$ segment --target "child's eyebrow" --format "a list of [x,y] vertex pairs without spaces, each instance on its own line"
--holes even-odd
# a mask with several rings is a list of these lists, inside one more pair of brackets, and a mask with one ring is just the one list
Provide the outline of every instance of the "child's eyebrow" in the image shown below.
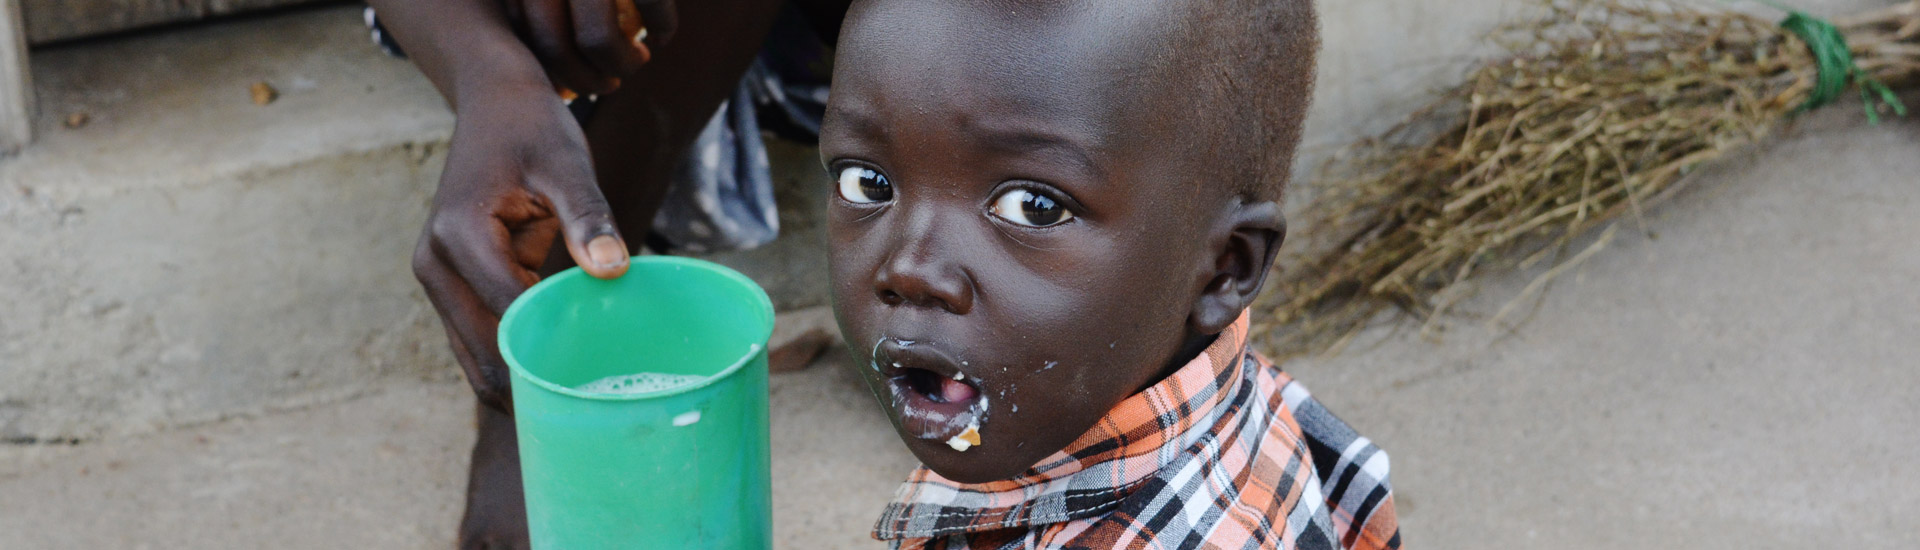
[[1004,155],[1038,156],[1061,162],[1077,168],[1093,180],[1104,180],[1106,174],[1101,165],[1095,162],[1088,147],[1072,137],[1042,130],[1019,128],[1000,129],[976,127],[972,129],[974,138],[984,147]]
[[880,122],[873,112],[873,107],[860,105],[853,101],[847,101],[842,103],[831,105],[826,114],[827,119],[835,120],[837,125],[845,128],[848,133],[862,139],[882,139],[888,135],[885,125]]
[[[1027,121],[993,120],[989,123],[984,117],[968,117],[956,125],[952,131],[960,132],[966,141],[1001,156],[1039,158],[1052,164],[1069,166],[1093,182],[1105,181],[1107,174],[1091,153],[1097,149],[1087,146],[1084,139]],[[831,106],[827,114],[845,133],[848,138],[862,142],[885,144],[891,136],[890,128],[879,113],[879,106],[852,99]]]

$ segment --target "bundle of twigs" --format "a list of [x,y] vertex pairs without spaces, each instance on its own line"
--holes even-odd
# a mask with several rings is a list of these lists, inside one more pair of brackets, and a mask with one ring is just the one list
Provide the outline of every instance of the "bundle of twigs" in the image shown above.
[[1605,236],[1575,253],[1571,240],[1639,212],[1680,190],[1693,168],[1761,142],[1792,114],[1859,90],[1872,118],[1876,109],[1904,111],[1882,83],[1901,86],[1920,74],[1920,0],[1832,22],[1794,13],[1783,23],[1728,10],[1693,7],[1657,0],[1541,0],[1540,17],[1495,32],[1507,54],[1472,68],[1467,79],[1394,129],[1336,156],[1316,179],[1297,245],[1261,302],[1269,351],[1280,356],[1327,349],[1392,305],[1433,320],[1465,293],[1465,283],[1476,274],[1557,261],[1526,293],[1599,249]]

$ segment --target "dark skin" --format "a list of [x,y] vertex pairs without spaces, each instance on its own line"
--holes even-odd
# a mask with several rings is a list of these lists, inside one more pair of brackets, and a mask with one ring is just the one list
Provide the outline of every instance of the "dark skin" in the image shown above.
[[[781,3],[775,0],[675,5],[669,0],[636,2],[651,29],[643,45],[615,33],[617,12],[606,2],[455,0],[373,0],[385,25],[453,107],[457,118],[446,167],[412,266],[443,321],[454,351],[480,401],[466,508],[459,539],[460,548],[527,548],[526,520],[507,374],[495,341],[499,316],[513,299],[541,278],[576,264],[598,278],[620,277],[663,199],[670,172],[723,100],[730,95],[758,49]],[[567,112],[555,90],[559,86],[603,95],[592,118],[583,125]],[[845,0],[796,1],[830,31],[844,11]]]
[[[839,184],[829,219],[834,306],[856,367],[912,452],[932,470],[954,481],[976,483],[1015,477],[1084,434],[1117,403],[1157,382],[1195,356],[1252,303],[1285,233],[1278,202],[1229,192],[1218,160],[1172,144],[1204,134],[1212,121],[1185,115],[1183,79],[1136,75],[1143,60],[1164,53],[1166,40],[1147,30],[1170,18],[1157,3],[1089,3],[1072,6],[1034,6],[942,0],[857,3],[844,24],[821,148],[824,162]],[[980,444],[961,451],[949,441],[976,426]]]
[[[456,353],[482,404],[510,411],[504,366],[495,347],[496,318],[520,293],[546,275],[577,265],[595,277],[612,278],[625,273],[627,256],[636,251],[664,195],[671,170],[720,103],[729,95],[757,51],[781,1],[756,0],[680,9],[669,0],[642,0],[637,9],[653,25],[667,20],[673,31],[650,31],[644,44],[629,41],[613,30],[615,13],[594,2],[584,8],[559,0],[508,0],[504,6],[491,0],[373,0],[386,26],[455,110],[457,123],[446,170],[413,262],[415,271],[440,313]],[[847,0],[793,0],[824,34],[835,33]],[[568,113],[555,89],[563,87],[605,94],[584,126]],[[567,21],[579,19],[587,7],[601,22],[583,26],[527,14],[575,10]],[[584,79],[565,76],[584,72],[587,67],[611,67]]]
[[[537,278],[576,263],[599,278],[619,276],[665,191],[666,173],[735,82],[756,48],[775,5],[766,1],[678,9],[668,0],[636,3],[644,14],[664,8],[671,16],[646,15],[651,32],[643,48],[605,30],[616,27],[596,2],[577,10],[564,0],[507,0],[503,6],[487,0],[374,0],[386,24],[455,109],[458,121],[445,174],[415,260],[416,271],[447,327],[453,347],[481,403],[467,511],[461,530],[462,548],[514,548],[527,546],[516,449],[506,383],[494,338],[499,312]],[[1257,277],[1279,239],[1278,213],[1256,204],[1232,211],[1234,230],[1212,232],[1207,249],[1238,249],[1219,271],[1239,274],[1216,277],[1215,304],[1188,312],[1193,329],[1174,356],[1189,356],[1205,345],[1206,336],[1225,326],[1258,286]],[[555,87],[603,94],[600,111],[582,128],[560,107]],[[846,0],[795,0],[828,36],[839,23]],[[1000,443],[999,423],[988,422],[986,450]],[[984,310],[999,310],[997,291],[980,293]],[[966,476],[929,458],[936,470]],[[1129,342],[1128,349],[1153,347]],[[652,58],[635,67],[633,58]]]

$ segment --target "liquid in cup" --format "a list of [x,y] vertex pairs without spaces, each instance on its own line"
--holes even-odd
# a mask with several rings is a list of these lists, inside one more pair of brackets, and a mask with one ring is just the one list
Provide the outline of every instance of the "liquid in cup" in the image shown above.
[[705,376],[647,372],[632,374],[610,376],[573,388],[581,392],[617,395],[626,395],[641,394],[667,390],[700,382]]

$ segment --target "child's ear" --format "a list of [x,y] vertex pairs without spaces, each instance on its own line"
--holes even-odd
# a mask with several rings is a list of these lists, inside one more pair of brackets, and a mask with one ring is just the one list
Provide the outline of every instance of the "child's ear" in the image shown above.
[[1286,233],[1286,225],[1279,204],[1274,200],[1230,205],[1231,212],[1221,220],[1208,242],[1215,245],[1210,275],[1196,302],[1190,318],[1191,328],[1201,334],[1215,334],[1229,327],[1258,295]]

